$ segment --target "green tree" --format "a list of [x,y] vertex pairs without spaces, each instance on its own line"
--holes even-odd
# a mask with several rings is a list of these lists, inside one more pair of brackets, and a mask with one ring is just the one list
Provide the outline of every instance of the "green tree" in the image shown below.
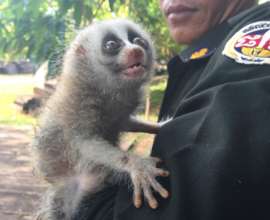
[[28,58],[37,63],[42,62],[47,59],[55,52],[61,50],[72,38],[76,30],[81,28],[91,23],[95,19],[102,19],[116,17],[128,17],[144,25],[152,35],[157,49],[159,59],[166,59],[180,49],[171,40],[159,9],[158,1],[154,0],[150,0],[146,1],[140,0],[133,1],[129,0],[40,0],[2,0],[0,3],[0,57],[5,59],[24,58]]

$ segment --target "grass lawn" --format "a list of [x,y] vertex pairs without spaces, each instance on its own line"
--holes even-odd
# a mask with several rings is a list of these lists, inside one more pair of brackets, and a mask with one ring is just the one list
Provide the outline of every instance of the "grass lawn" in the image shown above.
[[[30,116],[25,115],[20,112],[21,109],[16,105],[15,106],[14,102],[17,98],[21,96],[31,96],[33,91],[33,79],[32,75],[28,74],[18,75],[0,75],[0,125],[11,125],[15,126],[32,125],[36,123],[36,119]],[[155,77],[155,78],[150,87],[151,97],[150,102],[151,100],[149,120],[156,121],[163,95],[164,90],[166,86],[166,77],[162,76],[163,77]],[[144,134],[136,134],[137,139],[144,139],[150,135]],[[144,111],[142,107],[141,110],[140,117],[144,118]]]
[[[157,117],[159,112],[161,102],[162,102],[164,91],[166,87],[167,80],[167,76],[158,76],[156,77],[155,77],[149,89],[150,89],[150,112],[149,116],[147,120],[156,121],[157,121]],[[128,133],[123,137],[127,140],[131,140],[130,143],[132,143],[131,147],[130,151],[131,150],[136,153],[142,155],[149,155],[149,152],[150,154],[153,143],[154,137],[155,135],[143,133]],[[138,116],[145,120],[143,112],[143,108],[141,112]]]
[[151,97],[150,102],[151,100],[150,117],[156,118],[159,112],[161,103],[163,98],[165,87],[166,89],[167,81],[167,77],[165,76],[157,76],[159,77],[155,77],[150,87],[150,91]]
[[[18,126],[33,125],[36,123],[36,119],[30,116],[25,115],[20,112],[21,109],[16,105],[15,106],[14,102],[17,98],[21,96],[33,95],[33,79],[32,75],[28,74],[24,75],[0,75],[0,125],[7,125]],[[154,79],[149,89],[151,94],[150,103],[151,101],[150,110],[150,114],[148,118],[149,120],[156,121],[163,95],[166,84],[166,76],[159,76]],[[130,146],[132,143],[132,150],[139,154],[147,154],[151,151],[151,147],[153,142],[154,135],[147,134],[143,133],[127,133],[123,138],[124,142],[126,142],[126,146]],[[144,119],[144,108],[141,108],[141,112],[138,116]]]
[[0,75],[0,124],[21,126],[19,125],[30,125],[35,123],[35,119],[29,116],[20,113],[20,110],[17,105],[14,104],[14,101],[20,96],[31,95],[33,88],[33,82],[32,75],[28,74],[22,75]]

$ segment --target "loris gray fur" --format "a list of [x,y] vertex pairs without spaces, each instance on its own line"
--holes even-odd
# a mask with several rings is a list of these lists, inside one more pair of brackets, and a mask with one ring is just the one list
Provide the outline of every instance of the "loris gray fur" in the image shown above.
[[168,176],[168,172],[155,166],[160,159],[151,157],[140,157],[129,152],[122,151],[118,146],[120,133],[124,130],[128,130],[127,125],[135,124],[129,119],[139,104],[143,95],[144,86],[151,78],[154,61],[154,50],[150,37],[140,26],[128,20],[117,19],[94,23],[80,32],[70,46],[65,55],[61,79],[55,93],[49,100],[40,120],[39,128],[33,143],[37,158],[37,168],[46,180],[51,183],[50,189],[46,195],[37,219],[48,220],[70,220],[84,195],[97,192],[109,183],[116,182],[128,175],[132,183],[134,191],[134,203],[137,208],[142,204],[141,191],[151,208],[156,208],[158,204],[152,193],[152,189],[156,191],[166,199],[168,193],[156,180],[156,176]]

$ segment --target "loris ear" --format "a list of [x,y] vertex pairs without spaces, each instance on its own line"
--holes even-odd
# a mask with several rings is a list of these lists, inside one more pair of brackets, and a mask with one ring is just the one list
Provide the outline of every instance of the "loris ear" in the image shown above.
[[83,56],[87,55],[86,54],[86,49],[81,45],[76,45],[76,50],[75,48],[76,54]]

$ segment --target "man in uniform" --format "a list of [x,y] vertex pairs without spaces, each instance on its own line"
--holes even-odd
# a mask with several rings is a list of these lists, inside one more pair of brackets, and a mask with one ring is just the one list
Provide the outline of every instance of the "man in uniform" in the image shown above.
[[157,196],[160,206],[155,210],[150,209],[146,204],[138,210],[132,205],[132,195],[124,186],[117,190],[113,188],[101,193],[98,199],[84,205],[92,208],[82,208],[80,213],[81,219],[102,220],[157,220],[225,220],[270,219],[270,151],[270,2],[258,6],[255,0],[160,0],[160,5],[168,24],[172,36],[175,42],[189,44],[188,48],[170,60],[168,65],[169,79],[160,114],[160,119],[172,118],[172,120],[163,126],[155,140],[152,155],[162,158],[165,166],[170,172],[170,177],[166,179],[160,179],[161,184],[170,191],[170,199],[163,199]]

